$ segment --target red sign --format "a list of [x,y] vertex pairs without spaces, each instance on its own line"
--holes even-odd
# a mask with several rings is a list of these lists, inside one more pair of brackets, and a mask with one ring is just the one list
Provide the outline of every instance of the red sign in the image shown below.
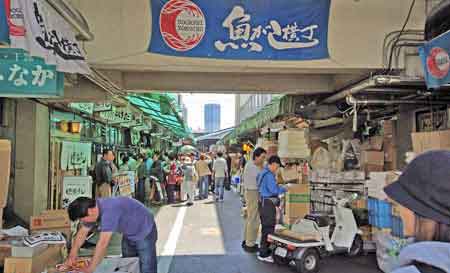
[[430,52],[427,58],[427,68],[430,74],[434,77],[438,79],[442,79],[446,77],[448,75],[450,67],[450,60],[448,52],[443,49],[439,47],[434,47]]
[[163,7],[160,13],[160,30],[165,43],[174,50],[179,51],[187,51],[196,47],[201,41],[205,33],[206,26],[205,17],[201,9],[194,3],[188,0],[169,0]]

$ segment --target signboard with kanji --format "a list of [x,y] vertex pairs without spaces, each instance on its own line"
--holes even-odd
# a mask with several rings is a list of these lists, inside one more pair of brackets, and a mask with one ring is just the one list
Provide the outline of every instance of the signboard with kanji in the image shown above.
[[149,52],[160,54],[187,57],[250,60],[313,60],[329,58],[328,45],[328,28],[330,8],[330,0],[234,0],[222,1],[200,0],[151,0],[152,20],[152,32]]
[[63,96],[64,80],[64,73],[58,72],[56,70],[56,66],[47,64],[40,58],[30,56],[24,51],[20,49],[0,48],[0,97],[21,97],[36,98],[59,97]]

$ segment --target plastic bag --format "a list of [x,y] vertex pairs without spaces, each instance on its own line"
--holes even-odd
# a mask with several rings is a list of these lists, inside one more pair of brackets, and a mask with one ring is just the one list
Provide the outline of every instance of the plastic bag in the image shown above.
[[400,251],[405,247],[415,242],[413,238],[406,239],[402,239],[396,238],[387,233],[380,232],[375,235],[375,240],[377,247],[377,252],[376,250],[378,266],[381,270],[386,273],[390,273],[401,266],[399,259]]

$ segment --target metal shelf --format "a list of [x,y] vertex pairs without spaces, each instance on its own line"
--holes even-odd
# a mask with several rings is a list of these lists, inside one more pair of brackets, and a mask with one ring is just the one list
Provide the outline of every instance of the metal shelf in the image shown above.
[[309,183],[313,185],[316,184],[321,184],[338,185],[365,185],[365,183],[358,183],[350,182],[346,183],[330,182],[311,182]]
[[357,192],[364,192],[364,190],[352,189],[347,189],[339,188],[341,189],[329,188],[314,188],[311,190],[316,190],[333,191],[340,191]]

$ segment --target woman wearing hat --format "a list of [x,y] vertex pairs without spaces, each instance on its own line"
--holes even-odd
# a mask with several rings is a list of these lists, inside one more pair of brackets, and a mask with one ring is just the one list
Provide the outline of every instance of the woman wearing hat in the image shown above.
[[393,273],[421,273],[450,272],[450,178],[450,151],[430,151],[419,156],[410,163],[398,180],[384,189],[387,195],[403,207],[400,212],[404,225],[404,232],[406,237],[414,237],[416,242],[402,249],[399,256],[400,268]]

